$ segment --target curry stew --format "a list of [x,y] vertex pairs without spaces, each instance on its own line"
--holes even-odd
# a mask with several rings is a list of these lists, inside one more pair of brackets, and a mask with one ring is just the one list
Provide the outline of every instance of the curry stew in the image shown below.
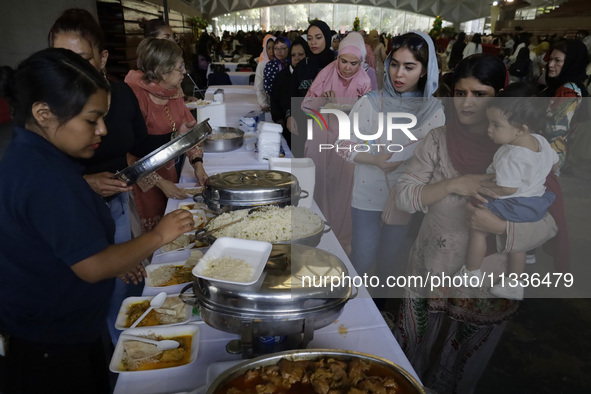
[[397,394],[406,394],[415,393],[416,389],[412,385],[401,373],[390,367],[369,361],[354,358],[346,361],[329,358],[323,358],[319,360],[309,360],[293,361],[283,358],[276,365],[252,369],[230,381],[216,390],[215,394],[264,394],[312,394],[316,393],[327,394],[350,394],[372,393]]

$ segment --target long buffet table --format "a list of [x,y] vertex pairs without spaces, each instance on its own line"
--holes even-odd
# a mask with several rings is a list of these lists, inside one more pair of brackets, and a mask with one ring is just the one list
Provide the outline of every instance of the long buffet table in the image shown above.
[[[199,345],[199,356],[195,363],[170,370],[164,370],[124,373],[119,375],[114,393],[139,393],[143,394],[160,393],[203,393],[214,378],[226,369],[242,361],[241,356],[227,353],[225,347],[228,342],[240,337],[213,328],[201,321],[193,321],[188,324],[198,324],[201,329]],[[360,288],[357,297],[347,302],[338,320],[321,329],[315,331],[313,340],[309,343],[308,348],[325,348],[351,350],[372,354],[395,362],[418,379],[413,369],[365,288]],[[237,151],[225,153],[206,153],[204,160],[206,172],[211,175],[221,172],[239,169],[256,169],[267,168],[267,163],[258,162],[253,151],[248,151],[244,147]],[[323,235],[318,247],[333,254],[342,260],[347,267],[351,276],[357,274],[333,232]],[[152,259],[152,264],[176,261],[188,258],[189,251],[168,253],[156,256]],[[186,162],[182,173],[181,182],[195,182],[190,166]],[[180,202],[186,201],[170,199],[165,212],[177,209]],[[252,97],[242,96],[241,100],[252,101]],[[323,216],[314,203],[312,209]],[[239,162],[235,159],[237,154],[240,158]]]

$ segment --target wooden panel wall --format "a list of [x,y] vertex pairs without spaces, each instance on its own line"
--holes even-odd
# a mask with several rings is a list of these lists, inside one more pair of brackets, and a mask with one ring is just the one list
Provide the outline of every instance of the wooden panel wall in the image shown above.
[[[147,19],[163,18],[163,6],[139,0],[97,0],[97,10],[98,18],[105,35],[106,47],[110,52],[107,70],[111,77],[122,80],[130,69],[136,69],[136,48],[143,38],[143,31],[139,26],[139,21]],[[184,14],[172,9],[168,12],[169,24],[180,38],[179,44],[184,49],[186,66],[190,70],[192,57],[195,52],[195,43],[189,21],[192,16],[198,15],[197,11],[192,15]]]

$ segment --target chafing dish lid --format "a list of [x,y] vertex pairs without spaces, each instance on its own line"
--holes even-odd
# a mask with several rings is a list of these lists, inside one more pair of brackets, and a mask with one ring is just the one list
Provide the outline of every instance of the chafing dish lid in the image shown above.
[[205,184],[203,194],[204,198],[215,201],[250,201],[263,202],[289,198],[299,195],[301,191],[297,178],[293,175],[287,172],[272,170],[245,170],[243,171],[233,171],[220,173],[209,177]]
[[[271,255],[260,279],[257,283],[248,286],[234,285],[200,279],[195,282],[195,294],[201,304],[212,310],[238,315],[242,313],[263,315],[281,313],[308,312],[315,309],[326,309],[339,304],[348,299],[351,294],[351,288],[349,283],[331,288],[331,277],[348,277],[348,270],[341,260],[332,254],[317,248],[303,245],[293,244],[291,245],[274,245]],[[303,278],[309,276],[310,280]]]
[[118,173],[116,173],[114,177],[123,181],[130,185],[145,176],[157,170],[171,160],[181,155],[206,138],[211,134],[211,128],[207,119],[196,125],[186,133],[179,136],[150,153]]

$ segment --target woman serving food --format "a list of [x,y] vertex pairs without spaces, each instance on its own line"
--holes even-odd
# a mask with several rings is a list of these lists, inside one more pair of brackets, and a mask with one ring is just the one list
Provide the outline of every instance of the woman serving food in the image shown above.
[[6,90],[14,109],[15,131],[16,136],[0,164],[0,214],[3,219],[0,224],[0,296],[5,302],[0,303],[0,329],[4,344],[4,355],[0,357],[0,393],[41,392],[78,393],[83,386],[85,392],[100,393],[109,392],[108,378],[101,337],[105,324],[107,308],[116,276],[131,271],[142,272],[140,262],[160,247],[192,228],[194,223],[190,212],[178,210],[166,215],[152,231],[125,243],[114,244],[115,225],[105,202],[82,177],[83,168],[76,160],[92,158],[107,131],[103,120],[108,110],[109,83],[88,61],[69,50],[51,48],[34,54],[20,64]]

